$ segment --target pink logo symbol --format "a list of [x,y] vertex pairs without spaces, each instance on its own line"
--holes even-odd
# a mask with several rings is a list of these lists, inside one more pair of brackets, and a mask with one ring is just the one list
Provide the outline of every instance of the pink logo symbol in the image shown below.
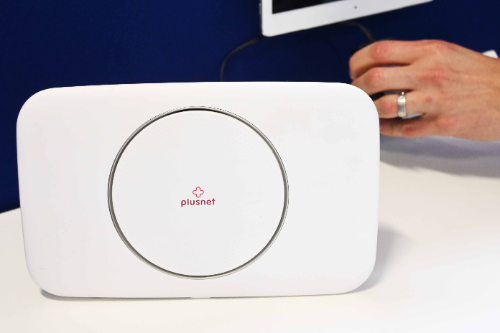
[[197,198],[200,198],[201,196],[202,194],[203,196],[204,192],[199,186],[192,192]]

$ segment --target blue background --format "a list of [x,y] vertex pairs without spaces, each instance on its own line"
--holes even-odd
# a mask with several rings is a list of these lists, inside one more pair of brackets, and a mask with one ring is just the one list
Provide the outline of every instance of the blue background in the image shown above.
[[[0,212],[19,207],[17,175],[15,129],[17,115],[24,102],[36,92],[51,87],[156,82],[217,81],[221,62],[227,53],[240,44],[261,34],[258,0],[124,1],[28,1],[3,1],[0,9]],[[266,39],[234,56],[226,67],[226,81],[302,81],[349,82],[347,63],[352,50],[367,40],[357,28],[338,26],[328,26]],[[370,28],[377,39],[391,37],[404,40],[441,39],[457,43],[480,52],[492,49],[500,50],[500,2],[481,0],[435,0],[434,2],[356,20]]]

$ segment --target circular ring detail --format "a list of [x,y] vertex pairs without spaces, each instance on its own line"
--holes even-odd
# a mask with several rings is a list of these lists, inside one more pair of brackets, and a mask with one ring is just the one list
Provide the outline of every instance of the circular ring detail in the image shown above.
[[[108,196],[108,206],[114,226],[121,239],[131,252],[148,265],[162,272],[176,277],[190,279],[199,280],[223,277],[239,271],[249,266],[261,257],[272,245],[278,236],[283,226],[287,214],[289,193],[288,192],[288,180],[284,165],[277,151],[269,139],[254,125],[245,119],[237,115],[227,111],[215,108],[199,106],[201,107],[192,106],[168,111],[160,114],[147,121],[131,134],[122,146],[114,160],[109,176],[107,192]],[[243,123],[248,126],[262,138],[271,150],[277,161],[280,168],[283,180],[284,198],[283,209],[279,223],[271,238],[263,248],[254,256],[246,262],[230,270],[220,273],[209,275],[188,275],[170,271],[153,263],[138,252],[126,238],[120,226],[115,213],[113,202],[113,188],[114,176],[119,162],[126,148],[139,133],[153,123],[161,119],[174,114],[188,111],[209,111],[225,115],[233,118]]]

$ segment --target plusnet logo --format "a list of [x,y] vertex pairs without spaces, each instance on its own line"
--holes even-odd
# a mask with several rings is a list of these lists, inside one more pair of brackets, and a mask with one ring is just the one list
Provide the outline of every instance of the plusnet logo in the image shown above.
[[[211,199],[191,200],[189,198],[185,200],[181,200],[181,207],[188,206],[195,206],[206,205],[211,206],[215,204],[215,199]],[[196,198],[200,198],[204,193],[204,192],[199,186],[194,190],[192,191],[193,195],[197,196],[196,197]]]

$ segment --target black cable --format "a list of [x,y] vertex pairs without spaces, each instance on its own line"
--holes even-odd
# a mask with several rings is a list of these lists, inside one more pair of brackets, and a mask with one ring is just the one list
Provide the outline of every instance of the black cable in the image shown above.
[[243,49],[260,41],[266,37],[262,35],[245,43],[239,46],[230,52],[225,58],[222,63],[220,71],[220,81],[223,82],[224,80],[224,74],[225,66],[230,57],[234,55],[236,53]]
[[[227,56],[226,56],[221,65],[220,74],[220,81],[224,83],[224,73],[225,67],[228,61],[233,55],[241,50],[262,40],[267,37],[262,35],[245,43],[232,50]],[[335,23],[339,25],[357,27],[363,32],[367,39],[367,43],[359,47],[356,51],[365,46],[375,42],[373,35],[370,30],[363,25],[359,23],[351,21]]]
[[376,41],[373,36],[373,35],[370,30],[363,25],[357,22],[349,21],[345,21],[347,22],[341,22],[337,23],[338,25],[349,26],[357,27],[363,32],[367,39],[367,45],[375,42]]

